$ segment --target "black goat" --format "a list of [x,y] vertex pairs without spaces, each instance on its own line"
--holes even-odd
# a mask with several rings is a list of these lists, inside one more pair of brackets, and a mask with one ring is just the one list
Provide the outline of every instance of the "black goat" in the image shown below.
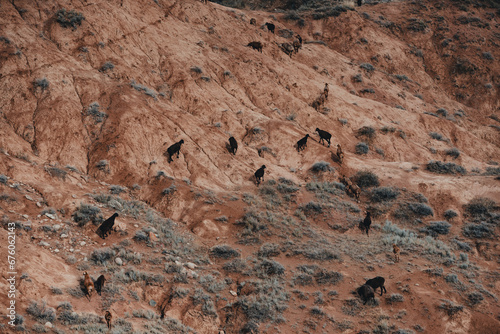
[[361,230],[366,232],[367,236],[369,235],[369,230],[372,222],[370,212],[367,212],[366,216],[363,221],[360,222],[359,227]]
[[260,183],[262,178],[262,182],[264,179],[264,170],[266,167],[267,166],[263,165],[254,173],[255,176],[257,187]]
[[328,132],[323,130],[321,130],[318,128],[317,127],[315,131],[319,134],[320,138],[319,143],[321,143],[325,141],[326,140],[328,144],[328,146],[329,148],[331,143],[331,139],[332,135]]
[[253,25],[257,25],[256,19],[255,18],[251,18],[250,20],[250,24]]
[[361,286],[357,291],[361,298],[363,299],[365,305],[370,299],[374,299],[374,290],[370,285],[366,285]]
[[306,134],[306,136],[298,141],[297,144],[297,151],[299,152],[307,147],[307,140],[309,136],[309,134]]
[[100,296],[101,294],[101,292],[104,286],[104,283],[106,280],[104,276],[105,275],[100,275],[96,281],[95,280],[94,285],[96,291]]
[[235,155],[238,148],[238,146],[237,142],[234,137],[230,137],[229,140],[230,148],[230,152],[234,155]]
[[380,287],[381,291],[380,295],[382,296],[383,292],[387,293],[385,286],[384,287],[385,280],[383,277],[377,276],[376,278],[370,279],[366,281],[365,285],[368,285],[372,287],[374,291],[378,288]]
[[265,25],[267,27],[268,31],[272,32],[274,34],[275,29],[275,25],[272,23],[270,23],[266,22]]
[[254,41],[249,43],[246,45],[253,48],[253,49],[257,50],[262,53],[263,46],[261,42],[257,41]]
[[100,225],[96,231],[96,235],[97,234],[103,239],[105,239],[111,231],[114,225],[115,221],[115,219],[118,215],[118,213],[114,213],[112,216],[107,219]]
[[170,146],[167,150],[167,155],[168,161],[169,163],[173,161],[172,158],[173,155],[176,154],[178,159],[179,157],[179,155],[181,146],[184,142],[185,141],[181,139],[180,141]]

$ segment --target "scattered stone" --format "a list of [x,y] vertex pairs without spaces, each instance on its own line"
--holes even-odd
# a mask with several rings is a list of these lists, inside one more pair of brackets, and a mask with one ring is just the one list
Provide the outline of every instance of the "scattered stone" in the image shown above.
[[158,239],[154,233],[153,232],[149,232],[149,238],[151,242],[157,242],[158,240]]
[[63,233],[63,234],[60,235],[61,238],[67,238],[68,236],[68,235]]
[[196,274],[196,272],[192,270],[188,270],[187,273],[188,278],[189,278],[197,279],[199,276],[197,272]]
[[75,199],[78,197],[74,194],[73,193],[72,198],[76,198]]
[[74,252],[74,249],[72,248],[69,249],[70,252]]
[[179,261],[177,260],[176,259],[174,263],[179,266],[183,264]]
[[155,307],[157,303],[155,302],[157,301],[151,300],[150,300],[149,304],[151,305],[149,306]]
[[37,207],[42,207],[42,204],[39,202],[36,203]]
[[116,259],[115,257],[115,263],[120,266],[124,265],[123,264],[123,262],[121,258],[117,257]]
[[85,241],[81,241],[80,244],[81,246],[85,246],[86,244],[86,242]]
[[237,296],[237,292],[236,292],[232,290],[230,290],[230,294],[234,296]]
[[46,322],[45,325],[45,327],[50,328],[54,327],[53,326],[51,322]]
[[61,225],[59,224],[55,224],[57,225],[53,225],[52,227],[54,231],[58,231],[61,227]]
[[115,232],[124,231],[122,232],[126,231],[126,224],[122,222],[119,222],[114,224],[114,228]]
[[55,249],[54,252],[57,253],[59,252],[59,249]]
[[31,201],[33,201],[32,197],[28,196],[30,195],[25,195],[25,198]]
[[140,226],[138,224],[134,224],[134,227],[138,228]]
[[45,216],[46,216],[51,219],[54,220],[56,219],[56,216],[54,214],[46,213],[45,212]]
[[22,217],[26,219],[30,218],[29,217],[27,214],[23,214]]
[[186,265],[189,269],[193,269],[192,270],[196,268],[196,265],[194,263],[190,262],[186,263]]
[[38,244],[41,246],[48,247],[50,246],[50,244],[44,241],[42,241]]

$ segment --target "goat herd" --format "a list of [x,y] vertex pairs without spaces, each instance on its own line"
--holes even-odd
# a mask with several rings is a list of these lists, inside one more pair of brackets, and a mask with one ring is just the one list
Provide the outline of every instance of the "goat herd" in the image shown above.
[[[365,284],[358,288],[357,292],[366,304],[370,299],[374,299],[375,289],[380,288],[380,295],[387,292],[384,285],[386,280],[380,276],[367,280]],[[100,275],[95,282],[85,270],[84,274],[83,287],[86,296],[90,302],[93,291],[96,291],[100,296],[106,280],[104,275]],[[113,229],[115,219],[119,214],[115,213],[99,226],[95,233],[104,240]],[[302,40],[301,35],[297,34],[292,44],[288,43],[277,44],[285,53],[291,57],[293,53],[297,53],[302,46]],[[359,203],[360,188],[347,177],[342,175],[340,179],[345,186],[348,194],[353,195]],[[164,154],[170,164],[173,156],[179,157],[181,146],[185,140],[181,140],[170,146]],[[311,104],[317,111],[328,98],[329,88],[326,82],[324,90],[316,100]],[[319,143],[323,145],[326,142],[330,148],[332,135],[327,131],[316,128],[315,132],[320,136]],[[365,218],[359,223],[359,228],[368,235],[372,220],[368,211]],[[264,179],[266,165],[263,165],[254,173],[256,185],[258,186]],[[298,152],[304,150],[307,146],[307,140],[310,134],[307,134],[295,144]],[[228,149],[235,156],[239,145],[234,137],[230,137]],[[263,45],[260,41],[253,41],[246,45],[262,53]],[[336,157],[341,165],[344,158],[344,154],[341,145],[337,145]],[[105,311],[105,320],[109,329],[111,328],[112,315],[109,311]],[[395,261],[399,262],[400,249],[397,245],[393,244],[393,252],[395,257]],[[264,24],[268,31],[274,34],[275,30],[275,24],[267,22]],[[257,25],[255,18],[251,18],[250,24]],[[202,1],[207,4],[207,0]]]

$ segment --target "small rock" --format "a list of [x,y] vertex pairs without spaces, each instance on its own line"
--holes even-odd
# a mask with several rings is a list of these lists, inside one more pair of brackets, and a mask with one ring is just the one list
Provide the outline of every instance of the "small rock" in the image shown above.
[[176,260],[174,263],[179,266],[182,265],[180,261]]
[[29,217],[27,214],[23,214],[22,217],[26,219],[30,218]]
[[29,195],[25,195],[25,198],[31,201],[33,201],[33,200]]
[[70,252],[74,252],[74,249],[72,248],[69,249]]
[[37,202],[36,205],[38,207],[42,207],[42,204],[39,202]]
[[85,241],[81,241],[80,244],[81,246],[85,246],[86,244],[86,242]]
[[78,197],[74,194],[73,193],[72,198],[76,198]]
[[138,224],[134,224],[134,227],[138,228],[140,226]]
[[118,222],[114,224],[114,230],[117,232],[122,231],[126,231],[126,224],[122,222]]
[[115,257],[115,263],[120,266],[122,266],[123,262],[121,258],[117,257],[116,259]]
[[157,242],[158,240],[158,239],[154,233],[150,232],[149,233],[149,238],[151,242]]
[[63,234],[60,235],[61,238],[67,238],[68,236],[68,235],[63,233]]
[[59,252],[59,249],[55,249],[54,252],[57,253]]
[[42,241],[38,244],[41,246],[45,246],[46,247],[50,246],[50,244],[44,241]]
[[190,269],[195,269],[196,267],[197,266],[193,263],[191,262],[187,262],[189,263],[186,263],[186,266]]
[[150,300],[149,304],[151,305],[149,306],[155,307],[157,303],[155,302],[157,301],[151,300]]
[[419,286],[418,282],[417,284],[416,282],[415,286]]
[[[188,270],[187,273],[188,278],[189,278],[197,279],[199,276],[197,272],[196,274],[196,272],[192,270]],[[181,272],[182,274],[182,271]]]
[[219,334],[225,334],[225,333],[222,329],[221,331],[220,329]]
[[83,186],[80,182],[78,184],[77,182],[77,186],[80,188],[83,188]]
[[236,292],[232,290],[230,290],[230,294],[234,296],[237,296],[237,292]]
[[49,217],[51,219],[55,220],[56,218],[56,216],[52,214],[48,213],[45,213],[45,216]]
[[59,224],[55,224],[57,225],[53,225],[52,227],[54,231],[58,231],[61,227],[61,225]]
[[46,322],[45,325],[45,327],[50,328],[54,327],[53,326],[51,322]]

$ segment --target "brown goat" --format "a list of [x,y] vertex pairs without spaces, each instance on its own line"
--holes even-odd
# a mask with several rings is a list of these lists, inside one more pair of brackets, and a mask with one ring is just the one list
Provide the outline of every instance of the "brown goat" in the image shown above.
[[353,183],[351,183],[350,188],[351,191],[359,204],[360,201],[359,200],[361,192],[361,191],[360,187]]
[[95,289],[94,284],[91,278],[87,272],[86,271],[82,274],[84,275],[84,282],[85,290],[86,295],[90,302],[92,293]]
[[395,262],[399,262],[400,258],[400,248],[395,244],[393,244],[393,251],[395,258]]
[[302,47],[302,43],[300,41],[296,39],[297,40],[294,40],[292,45],[294,49],[294,52],[297,53],[298,53],[299,49]]
[[279,45],[283,52],[287,54],[291,59],[293,52],[294,54],[294,47],[289,43],[282,43]]
[[255,25],[257,25],[256,20],[255,18],[251,18],[250,20],[250,24],[253,25],[257,26]]
[[344,156],[341,145],[339,143],[337,146],[337,153],[336,153],[339,160],[339,163],[342,164],[343,162]]
[[105,318],[107,325],[108,329],[111,329],[112,314],[108,311],[106,311],[105,314]]

